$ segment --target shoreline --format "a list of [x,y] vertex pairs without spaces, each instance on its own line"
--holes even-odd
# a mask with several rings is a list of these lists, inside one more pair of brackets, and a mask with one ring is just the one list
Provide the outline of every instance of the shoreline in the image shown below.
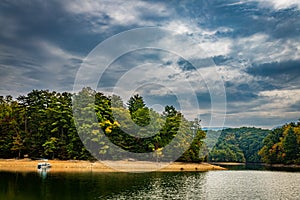
[[298,164],[287,164],[289,165],[285,164],[264,164],[264,166],[274,168],[287,168],[296,169],[300,169],[300,165]]
[[260,163],[246,163],[230,162],[208,162],[213,165],[228,166],[252,166],[254,165],[267,167],[274,168],[274,169],[277,168],[287,168],[296,169],[300,169],[300,165],[298,164],[276,164]]
[[209,162],[210,164],[215,165],[220,165],[235,166],[243,166],[248,165],[246,163],[232,162]]
[[[175,162],[171,163],[142,161],[98,161],[94,162],[79,160],[49,160],[46,162],[51,164],[51,167],[49,171],[54,172],[152,172],[156,171],[161,172],[201,172],[213,170],[226,170],[226,168],[211,164],[207,163],[191,163]],[[0,159],[0,171],[28,172],[37,172],[37,164],[45,161],[41,160],[19,159]]]

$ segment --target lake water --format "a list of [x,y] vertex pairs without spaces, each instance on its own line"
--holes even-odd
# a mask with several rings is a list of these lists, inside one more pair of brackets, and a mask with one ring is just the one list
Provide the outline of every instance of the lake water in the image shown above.
[[46,174],[28,173],[0,172],[0,200],[68,200],[113,199],[214,199],[270,199],[270,200],[283,199],[300,200],[300,173],[296,172],[245,170],[228,170],[224,171],[192,172],[160,173],[162,172],[141,173],[51,173],[51,171]]

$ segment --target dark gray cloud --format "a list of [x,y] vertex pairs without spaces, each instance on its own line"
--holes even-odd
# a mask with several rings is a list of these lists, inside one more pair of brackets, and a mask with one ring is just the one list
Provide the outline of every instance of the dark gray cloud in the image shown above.
[[300,14],[300,10],[293,8],[288,8],[290,9],[278,10],[280,11],[270,13],[270,16],[269,16],[262,21],[262,23],[267,24],[268,24],[268,33],[274,37],[275,38],[294,38],[294,37],[298,38],[300,33],[300,28],[299,30],[300,24],[300,20],[299,22]]
[[167,105],[172,105],[178,109],[180,109],[180,103],[179,105],[178,100],[175,94],[170,94],[162,96],[156,95],[150,95],[146,93],[142,94],[145,101],[150,107],[154,105],[160,105],[164,107]]
[[251,101],[257,99],[258,97],[259,92],[264,91],[269,91],[279,89],[281,88],[277,85],[279,84],[272,84],[272,82],[267,80],[255,80],[255,79],[250,82],[240,83],[238,83],[230,81],[225,82],[227,101],[230,102],[240,102]]
[[212,58],[214,62],[217,66],[226,64],[227,61],[233,60],[233,58],[227,57],[223,55],[217,55],[219,56],[215,56]]
[[195,70],[195,67],[188,61],[182,58],[179,58],[177,62],[177,65],[184,71],[191,71]]
[[209,92],[204,93],[204,92],[200,93],[197,93],[197,95],[196,93],[198,102],[200,109],[200,111],[206,109],[211,108],[212,104],[211,106],[211,97],[209,93]]
[[290,60],[288,61],[281,62],[277,62],[258,64],[253,64],[253,66],[246,69],[246,72],[254,76],[258,76],[270,78],[272,83],[277,85],[282,84],[288,86],[291,84],[295,85],[295,83],[300,83],[300,78],[299,80],[300,74],[300,60]]
[[232,92],[228,92],[226,93],[227,101],[230,102],[239,102],[250,101],[257,98],[258,97],[256,93],[252,91],[248,91],[240,90],[242,91]]
[[250,1],[242,3],[236,0],[227,1],[227,0],[221,1],[210,1],[205,3],[206,6],[205,21],[203,21],[198,13],[199,10],[203,12],[202,3],[191,3],[190,10],[192,16],[195,16],[195,20],[199,18],[199,24],[204,25],[213,30],[219,27],[227,27],[232,28],[232,32],[218,32],[216,33],[218,37],[227,37],[229,36],[235,38],[249,36],[259,32],[264,33],[276,38],[282,38],[299,37],[300,29],[298,28],[300,24],[299,18],[300,16],[300,10],[293,8],[289,8],[281,10],[276,10],[268,8],[259,7],[259,3],[254,1]]
[[[89,28],[91,25],[87,22],[66,12],[59,2],[51,1],[44,2],[42,1],[35,0],[33,1],[4,1],[0,7],[0,17],[3,19],[11,19],[7,21],[9,22],[13,21],[17,27],[11,38],[4,37],[0,37],[1,43],[20,48],[28,48],[34,51],[35,47],[31,46],[33,41],[39,39],[45,40],[62,47],[66,50],[83,53],[88,53],[94,46],[94,44],[105,37],[101,34],[90,33]],[[5,27],[10,25],[4,22],[7,20],[2,20],[1,23],[3,28],[1,29],[2,35],[6,35],[5,32],[7,31]]]
[[[287,110],[287,111],[292,112],[299,111],[300,109],[300,101],[298,101],[296,102],[288,107],[290,108],[288,109]],[[300,120],[300,115],[299,118]]]
[[[104,87],[114,87],[118,80],[123,76],[129,71],[135,68],[143,65],[149,63],[153,65],[153,67],[157,67],[157,64],[163,68],[173,68],[174,63],[172,59],[179,60],[181,59],[176,55],[174,55],[169,52],[162,50],[148,48],[146,49],[140,49],[133,51],[127,53],[117,58],[108,66],[107,65],[104,72],[99,81],[99,86]],[[184,63],[182,64],[189,65]]]

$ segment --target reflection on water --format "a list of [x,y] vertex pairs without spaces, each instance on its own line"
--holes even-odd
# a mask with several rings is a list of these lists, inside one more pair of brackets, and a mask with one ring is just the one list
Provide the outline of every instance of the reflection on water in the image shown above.
[[46,179],[47,175],[47,174],[50,170],[51,169],[43,168],[41,169],[39,169],[37,170],[39,175],[41,175],[39,176],[43,178],[41,179]]
[[47,172],[46,177],[42,176],[38,173],[24,173],[0,172],[1,181],[0,184],[0,199],[11,200],[23,200],[60,199],[64,200],[79,199],[300,199],[299,193],[300,189],[300,173],[244,170],[245,171],[216,171],[200,173],[191,172],[165,173],[91,173],[57,173]]
[[132,188],[122,189],[118,193],[106,195],[106,196],[101,195],[99,198],[104,199],[199,199],[205,192],[205,182],[206,173],[160,173],[156,174],[153,174],[140,185],[136,185]]
[[220,173],[218,172],[212,172],[207,174],[207,195],[208,199],[220,199],[221,197],[224,199],[268,199],[272,200],[279,199],[300,199],[300,173],[283,172],[261,171],[224,171]]

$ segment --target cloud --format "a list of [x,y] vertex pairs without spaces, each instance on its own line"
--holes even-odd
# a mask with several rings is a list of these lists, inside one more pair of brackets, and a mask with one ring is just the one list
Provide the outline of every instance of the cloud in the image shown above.
[[[299,88],[300,40],[300,27],[299,2],[295,0],[279,1],[266,0],[194,1],[128,1],[91,1],[41,1],[37,0],[21,1],[4,1],[0,5],[0,44],[0,95],[25,93],[33,89],[48,89],[60,91],[71,90],[78,69],[84,57],[100,43],[121,32],[135,28],[159,26],[173,31],[178,38],[164,37],[153,42],[153,46],[162,46],[161,50],[131,52],[117,59],[105,72],[100,82],[103,89],[110,91],[120,81],[122,87],[135,87],[145,94],[148,104],[174,104],[178,107],[180,102],[175,98],[173,91],[183,96],[190,95],[183,82],[188,80],[200,104],[200,110],[187,109],[187,113],[200,113],[206,123],[210,120],[211,97],[208,92],[220,92],[217,88],[220,82],[217,77],[222,77],[226,88],[227,98],[228,118],[227,122],[231,125],[249,125],[254,124],[271,127],[295,117],[299,99],[283,98],[288,93],[297,97]],[[146,39],[150,36],[145,33],[138,37],[132,36],[126,44],[120,42],[106,48],[102,56],[109,60],[114,60],[113,54],[124,46],[133,45],[135,40]],[[193,45],[186,44],[184,38],[192,39]],[[152,85],[141,85],[145,80],[152,81]],[[211,85],[211,91],[207,88],[206,77]],[[199,68],[197,72],[190,64],[196,64]],[[285,94],[275,98],[274,93]],[[90,83],[88,75],[85,83]],[[96,69],[100,65],[90,66]],[[277,111],[276,106],[282,106]],[[281,100],[283,105],[278,105]],[[150,63],[154,64],[146,67]]]
[[264,111],[273,110],[273,112],[271,112],[277,116],[283,115],[285,117],[290,117],[292,116],[296,118],[299,117],[299,110],[290,110],[290,108],[294,108],[294,104],[295,106],[300,100],[300,91],[299,89],[295,89],[291,90],[279,90],[263,91],[258,94],[263,98],[267,98],[268,99],[268,103],[263,105],[261,105],[256,109],[263,109]]
[[232,52],[236,55],[238,55],[250,60],[251,62],[258,63],[263,63],[271,61],[284,61],[292,59],[295,60],[300,58],[300,53],[298,49],[299,40],[293,39],[285,40],[277,39],[273,39],[267,34],[258,33],[247,37],[237,38],[235,44],[232,49]]
[[297,0],[286,0],[282,1],[270,0],[240,0],[238,1],[228,1],[230,2],[225,4],[228,6],[235,6],[248,5],[252,3],[257,3],[260,7],[265,8],[271,8],[277,10],[287,9],[291,8],[295,8],[299,9],[300,7],[300,2]]
[[81,57],[72,53],[72,54],[58,47],[44,41],[35,40],[37,41],[31,43],[32,45],[28,52],[15,48],[4,46],[2,44],[2,49],[5,49],[5,54],[0,54],[1,74],[1,91],[4,95],[13,93],[14,95],[19,93],[23,94],[28,92],[33,89],[50,89],[55,88],[61,91],[65,90],[70,92],[72,89],[73,81],[72,81],[76,71],[81,63]]
[[[236,102],[232,101],[228,101],[227,107],[228,111],[226,117],[226,125],[233,126],[231,125],[238,124],[247,126],[251,126],[254,124],[266,128],[271,128],[277,125],[282,125],[290,121],[293,121],[299,118],[299,110],[294,108],[298,108],[297,104],[300,100],[300,89],[292,89],[288,90],[280,89],[281,90],[276,89],[272,90],[268,90],[262,91],[257,92],[257,97],[250,99],[246,102],[245,100]],[[272,121],[273,126],[270,127],[269,121]]]
[[159,19],[162,19],[170,15],[171,9],[166,7],[164,4],[159,2],[153,3],[145,1],[121,1],[123,0],[111,1],[106,0],[100,1],[95,1],[91,0],[83,1],[77,0],[75,1],[66,1],[62,2],[65,9],[75,15],[79,16],[92,23],[93,31],[103,31],[107,29],[110,29],[112,25],[117,26],[146,25],[151,26],[157,25]]
[[[145,49],[143,50],[134,51],[123,55],[113,62],[102,75],[98,86],[98,90],[108,92],[109,94],[113,93],[121,96],[123,100],[127,101],[133,94],[138,93],[144,97],[146,102],[151,105],[158,104],[163,106],[168,105],[173,105],[190,119],[197,117],[197,115],[204,112],[206,113],[211,111],[211,101],[212,101],[210,92],[217,92],[220,90],[218,81],[215,76],[215,70],[213,66],[204,68],[203,70],[197,70],[179,56],[163,50],[151,49]],[[214,112],[222,112],[222,108],[218,105],[215,105]],[[208,90],[207,82],[210,81],[210,87]],[[197,103],[201,104],[199,110],[198,107]],[[208,120],[206,124],[208,125],[210,121]],[[181,43],[175,45],[180,46]]]
[[[227,36],[235,38],[238,37],[248,37],[255,34],[260,33],[265,33],[271,37],[278,38],[289,38],[294,37],[298,38],[300,33],[299,24],[299,9],[282,9],[278,10],[273,8],[269,2],[277,3],[279,2],[283,4],[291,5],[293,4],[287,3],[291,1],[268,1],[261,0],[263,1],[242,0],[244,1],[215,1],[210,7],[207,11],[208,19],[205,25],[210,28],[215,29],[218,27],[223,26],[227,27],[231,29],[231,31],[224,34],[219,34],[218,37]],[[260,2],[265,2],[268,6],[261,6]]]
[[286,61],[280,62],[275,62],[259,64],[255,64],[251,67],[247,68],[246,72],[254,76],[258,76],[263,77],[270,78],[273,83],[282,84],[286,85],[287,86],[291,84],[294,85],[300,84],[300,79],[299,81],[300,73],[299,69],[300,65],[300,60],[290,60]]
[[258,2],[260,6],[265,7],[270,7],[277,10],[283,9],[294,8],[300,9],[300,2],[297,0],[286,0],[282,1],[266,0],[243,0],[246,2]]
[[7,40],[8,39],[12,39],[16,37],[16,33],[21,30],[20,29],[21,25],[17,23],[19,22],[12,18],[4,18],[0,17],[0,23],[2,26],[3,31],[0,31],[0,37]]

